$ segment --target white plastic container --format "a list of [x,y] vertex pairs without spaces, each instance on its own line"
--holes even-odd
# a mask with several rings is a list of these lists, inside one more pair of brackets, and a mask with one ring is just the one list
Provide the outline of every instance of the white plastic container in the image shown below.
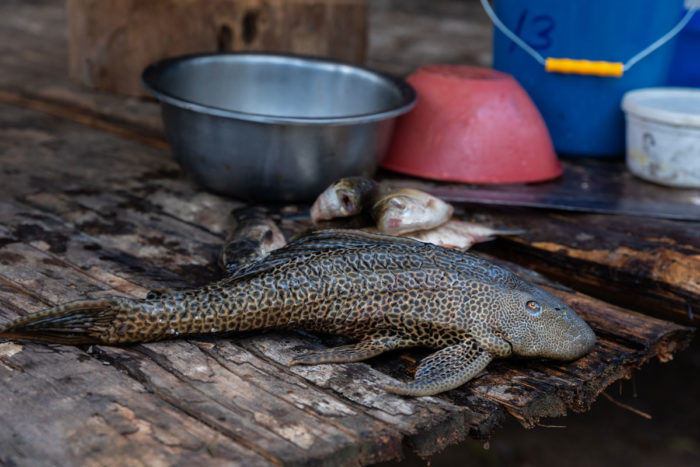
[[628,92],[623,96],[622,105],[626,118],[627,166],[632,173],[644,179],[669,186],[684,187],[700,187],[700,90],[687,88],[648,88]]

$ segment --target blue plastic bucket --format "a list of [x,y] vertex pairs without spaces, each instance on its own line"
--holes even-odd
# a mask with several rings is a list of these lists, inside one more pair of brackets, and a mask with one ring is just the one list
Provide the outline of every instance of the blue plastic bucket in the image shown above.
[[[564,154],[592,156],[614,156],[624,153],[625,145],[624,117],[620,105],[623,94],[632,89],[662,85],[666,83],[673,50],[672,43],[665,45],[639,62],[620,78],[551,73],[546,72],[544,67],[499,31],[494,31],[494,68],[512,74],[529,93],[544,117],[557,152]],[[549,57],[624,62],[669,31],[681,19],[683,0],[495,0],[495,12],[502,22],[544,57]]]
[[700,11],[695,15],[684,29],[679,34],[675,46],[675,52],[672,60],[668,84],[670,86],[681,86],[700,87]]

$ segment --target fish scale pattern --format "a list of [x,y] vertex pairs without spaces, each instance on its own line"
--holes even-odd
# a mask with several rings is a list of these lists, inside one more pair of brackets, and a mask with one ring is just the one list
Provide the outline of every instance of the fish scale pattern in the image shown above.
[[[358,344],[294,357],[292,364],[359,361],[392,349],[419,345],[440,350],[427,359],[415,382],[386,387],[395,392],[412,395],[432,394],[461,384],[476,374],[493,358],[515,354],[566,359],[575,358],[590,350],[596,338],[586,323],[558,299],[501,267],[469,254],[407,239],[357,231],[329,230],[310,234],[256,262],[243,267],[234,275],[199,289],[180,292],[160,292],[142,300],[115,298],[108,300],[74,302],[15,322],[0,332],[0,337],[36,338],[55,342],[120,344],[158,340],[192,334],[295,328],[342,335],[359,340]],[[72,323],[62,334],[61,323]]]

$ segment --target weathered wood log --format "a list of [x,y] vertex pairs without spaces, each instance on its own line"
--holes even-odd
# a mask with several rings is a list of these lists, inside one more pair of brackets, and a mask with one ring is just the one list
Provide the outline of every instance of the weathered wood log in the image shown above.
[[325,56],[361,64],[365,58],[367,26],[366,0],[152,0],[145,2],[138,0],[67,0],[70,76],[89,87],[132,96],[146,95],[140,81],[141,71],[151,63],[169,57],[192,53],[240,51],[273,51]]
[[[108,464],[136,462],[145,465],[163,465],[184,462],[200,465],[226,461],[243,465],[270,465],[269,460],[236,442],[218,430],[172,406],[145,386],[87,351],[76,348],[59,348],[30,344],[0,343],[0,461],[3,465],[44,464],[48,461],[63,465]],[[0,307],[18,306],[23,310],[38,309],[35,302],[17,294],[10,305],[3,289]]]

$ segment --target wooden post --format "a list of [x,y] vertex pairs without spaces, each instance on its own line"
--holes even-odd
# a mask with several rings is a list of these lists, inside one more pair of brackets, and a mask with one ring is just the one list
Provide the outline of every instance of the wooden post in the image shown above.
[[367,0],[76,0],[67,0],[69,57],[70,76],[89,87],[122,94],[138,96],[146,95],[139,79],[141,72],[148,64],[164,58],[191,53],[225,51],[264,51],[287,52],[323,56],[361,64],[365,60],[367,28]]

